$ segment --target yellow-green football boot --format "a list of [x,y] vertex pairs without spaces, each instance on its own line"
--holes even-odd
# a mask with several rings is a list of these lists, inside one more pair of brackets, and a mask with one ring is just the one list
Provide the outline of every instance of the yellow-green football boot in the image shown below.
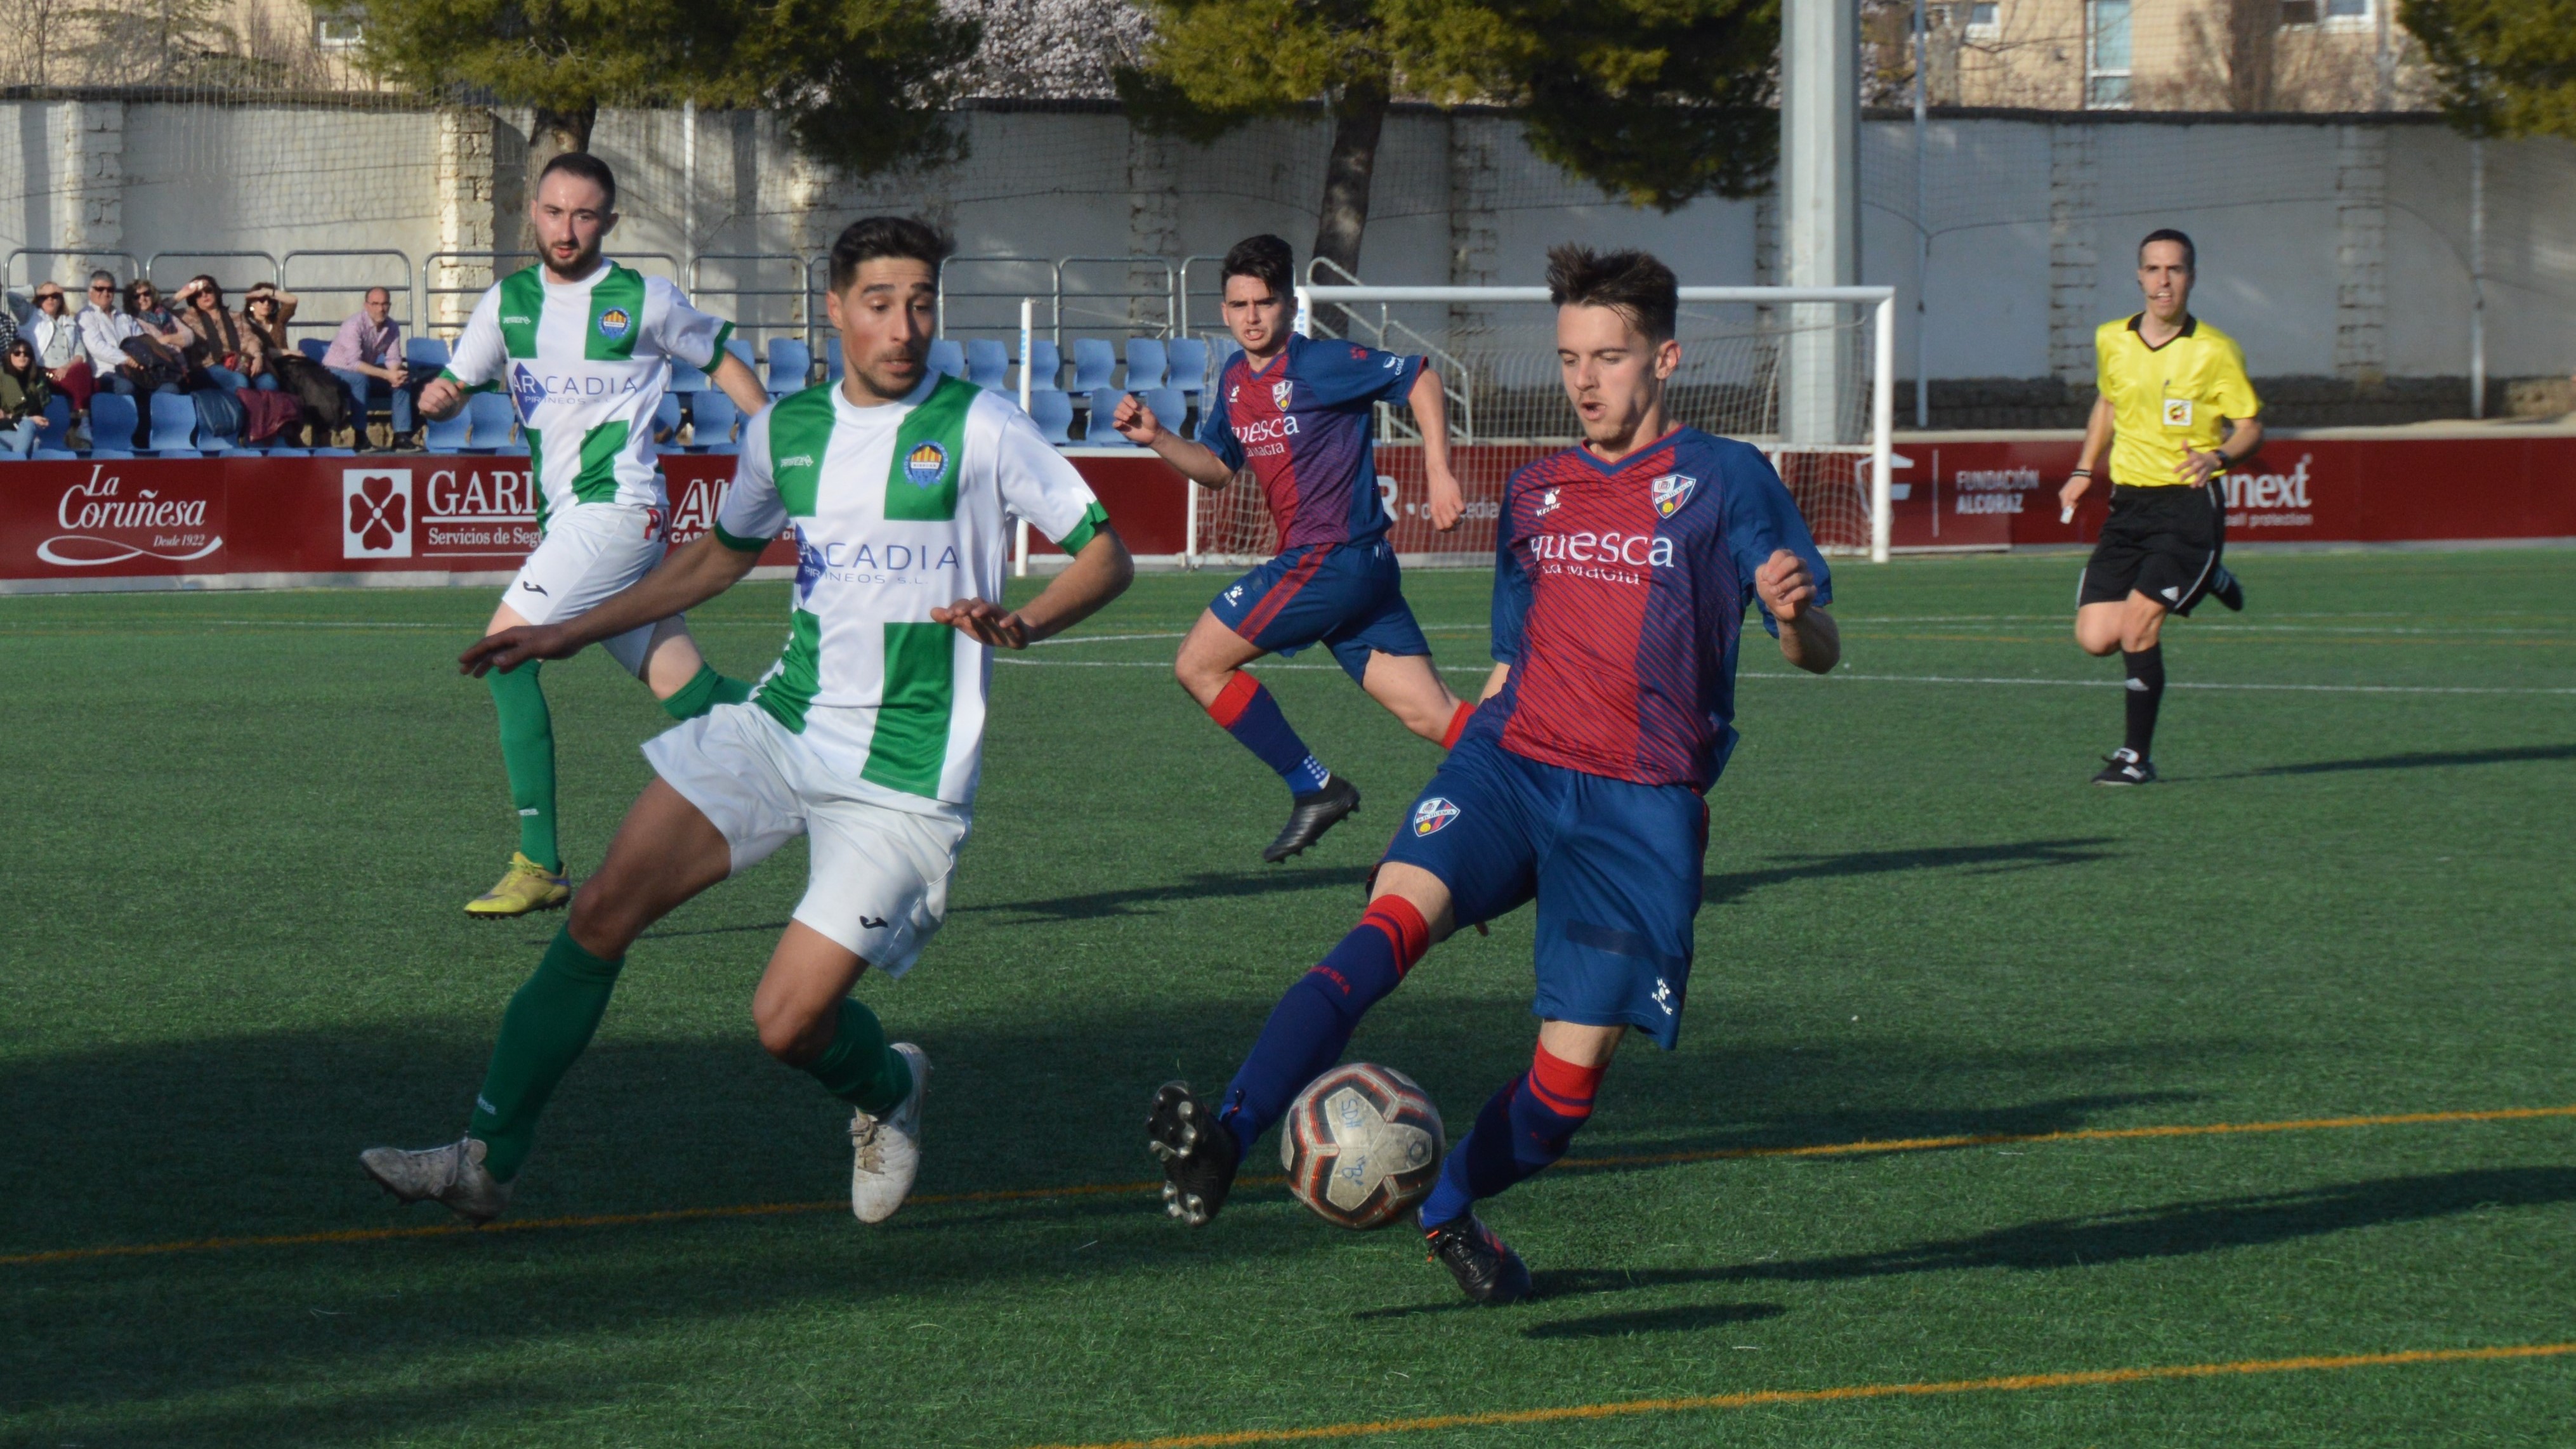
[[463,909],[471,916],[505,918],[564,907],[573,894],[567,875],[551,871],[520,852],[514,851],[508,870],[490,890],[468,902]]

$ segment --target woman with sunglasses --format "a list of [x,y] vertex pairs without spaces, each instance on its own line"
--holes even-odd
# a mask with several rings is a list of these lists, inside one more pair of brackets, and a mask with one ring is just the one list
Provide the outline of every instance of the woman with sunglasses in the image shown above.
[[31,454],[46,419],[43,412],[53,393],[45,371],[39,364],[31,341],[19,335],[0,347],[0,455],[26,458]]
[[300,298],[261,281],[244,293],[244,329],[258,335],[267,373],[280,392],[291,396],[299,403],[300,421],[312,442],[324,441],[347,425],[347,397],[338,379],[296,347],[289,326],[298,311]]
[[53,390],[65,396],[75,412],[86,412],[96,385],[94,373],[82,347],[76,320],[67,310],[68,298],[60,284],[49,281],[39,284],[34,294],[36,310],[19,334],[31,345],[35,361],[44,371]]

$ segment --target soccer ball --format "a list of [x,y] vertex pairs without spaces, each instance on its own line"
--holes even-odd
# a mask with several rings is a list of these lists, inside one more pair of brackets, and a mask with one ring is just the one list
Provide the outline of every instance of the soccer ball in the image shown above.
[[1380,1227],[1410,1212],[1433,1190],[1445,1150],[1445,1136],[1436,1106],[1414,1081],[1389,1067],[1352,1062],[1332,1069],[1309,1084],[1289,1108],[1281,1136],[1281,1160],[1294,1196],[1326,1221],[1358,1231]]

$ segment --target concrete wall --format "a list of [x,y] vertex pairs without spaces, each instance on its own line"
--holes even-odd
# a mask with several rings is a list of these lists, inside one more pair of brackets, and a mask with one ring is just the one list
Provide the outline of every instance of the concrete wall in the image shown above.
[[[2132,120],[2024,114],[1936,116],[1919,188],[1910,123],[1872,119],[1862,133],[1863,278],[1900,287],[1899,373],[1914,372],[1917,224],[1930,237],[1923,355],[1931,378],[2086,386],[2093,325],[2134,309],[2133,240],[2155,225],[2183,226],[2201,243],[2201,312],[2242,339],[2258,377],[2334,379],[2356,393],[2468,372],[2468,143],[2415,120]],[[978,110],[965,119],[972,154],[956,166],[855,185],[797,159],[766,116],[712,113],[698,121],[694,193],[685,193],[682,119],[674,112],[609,112],[593,142],[625,178],[623,252],[821,252],[848,216],[881,207],[928,211],[952,225],[966,254],[1210,255],[1255,229],[1307,240],[1328,137],[1318,121],[1268,120],[1206,148],[1136,133],[1113,111]],[[132,253],[390,248],[411,257],[515,243],[525,116],[487,112],[28,101],[0,106],[19,144],[0,154],[0,248],[67,247]],[[1540,279],[1545,245],[1564,240],[1643,245],[1662,253],[1689,282],[1773,281],[1768,202],[1706,200],[1669,215],[1620,206],[1531,156],[1507,116],[1404,111],[1388,121],[1362,272],[1374,282],[1530,283]],[[2494,378],[2566,373],[2576,362],[2576,145],[2536,140],[2487,147],[2488,368]],[[12,287],[76,264],[36,258],[12,267]],[[1120,265],[1093,269],[1099,285],[1118,285]],[[333,264],[306,262],[301,278],[320,281]]]

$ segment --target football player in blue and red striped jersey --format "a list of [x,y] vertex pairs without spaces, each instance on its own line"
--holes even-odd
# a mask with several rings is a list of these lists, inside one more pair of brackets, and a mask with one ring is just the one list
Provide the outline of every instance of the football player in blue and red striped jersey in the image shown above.
[[1506,1302],[1529,1293],[1528,1269],[1474,1214],[1474,1204],[1555,1162],[1587,1119],[1616,1045],[1631,1028],[1672,1049],[1688,985],[1709,818],[1705,801],[1735,742],[1733,684],[1747,606],[1757,604],[1789,663],[1822,674],[1840,659],[1827,568],[1789,494],[1759,450],[1670,422],[1663,387],[1679,365],[1674,274],[1647,254],[1560,247],[1549,254],[1561,370],[1586,442],[1525,467],[1508,484],[1499,531],[1491,649],[1499,662],[1461,740],[1425,789],[1378,871],[1362,922],[1282,998],[1222,1099],[1209,1103],[1178,1081],[1161,1088],[1149,1117],[1149,1144],[1165,1166],[1168,1211],[1195,1226],[1216,1214],[1244,1156],[1308,1083],[1338,1062],[1361,1016],[1449,933],[1536,901],[1537,1044],[1530,1069],[1495,1093],[1451,1152],[1419,1217],[1429,1248],[1476,1302]]
[[1273,864],[1301,852],[1361,803],[1355,786],[1320,766],[1246,665],[1268,653],[1290,655],[1320,641],[1359,685],[1419,736],[1450,746],[1472,711],[1443,682],[1403,594],[1374,455],[1374,409],[1379,402],[1407,402],[1421,433],[1432,522],[1446,532],[1463,513],[1463,495],[1449,467],[1444,393],[1424,359],[1293,333],[1292,251],[1285,240],[1265,234],[1239,242],[1221,262],[1225,320],[1244,351],[1227,362],[1206,404],[1197,442],[1170,432],[1133,393],[1122,399],[1111,422],[1199,485],[1222,489],[1247,467],[1259,482],[1279,532],[1279,552],[1218,595],[1184,641],[1174,667],[1179,682],[1215,720],[1283,778],[1292,794],[1292,816],[1262,857]]

